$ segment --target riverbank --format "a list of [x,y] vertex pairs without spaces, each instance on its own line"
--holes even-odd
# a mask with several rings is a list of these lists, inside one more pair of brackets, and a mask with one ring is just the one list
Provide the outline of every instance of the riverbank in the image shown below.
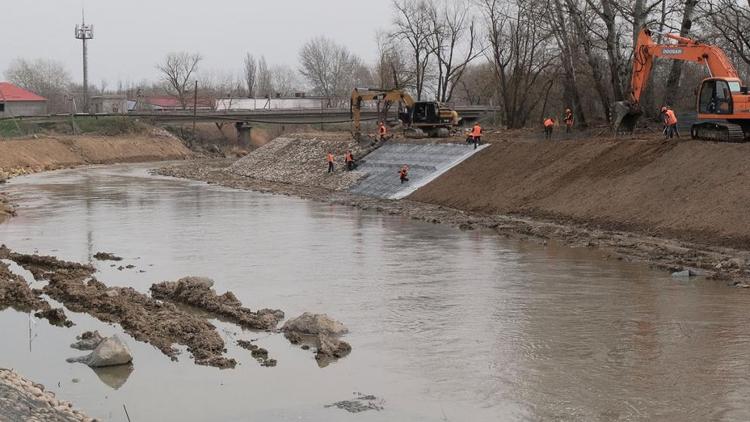
[[35,383],[8,369],[0,368],[0,419],[10,421],[49,421],[72,422],[91,422],[95,420],[73,407],[71,403],[56,399],[54,393],[45,390],[44,386]]
[[[622,182],[617,178],[626,178],[630,184],[622,193],[631,196],[631,203],[621,212],[629,218],[636,212],[645,217],[659,210],[658,195],[680,184],[668,177],[670,169],[660,168],[663,177],[643,175],[632,180],[626,177],[636,171],[649,168],[649,164],[658,158],[669,159],[668,152],[675,148],[683,159],[689,158],[691,149],[699,149],[706,155],[713,144],[695,145],[690,141],[686,152],[680,143],[655,140],[637,141],[606,140],[601,142],[550,144],[498,141],[490,148],[458,166],[405,200],[393,201],[362,197],[339,191],[287,181],[281,182],[241,176],[231,170],[238,165],[229,160],[186,162],[159,169],[157,174],[207,182],[234,188],[288,195],[382,212],[434,223],[448,224],[468,230],[482,228],[493,230],[502,236],[532,239],[542,243],[553,241],[575,247],[599,248],[613,259],[643,262],[654,267],[673,272],[689,269],[698,274],[743,286],[750,280],[747,264],[750,260],[750,252],[742,247],[742,236],[734,237],[732,241],[711,242],[711,236],[671,237],[675,232],[666,230],[653,233],[643,226],[612,223],[602,224],[598,218],[580,219],[528,207],[503,208],[492,206],[492,193],[503,199],[501,186],[523,198],[524,185],[530,197],[529,186],[540,186],[534,192],[539,203],[568,194],[571,206],[580,205],[582,191],[599,197],[600,206],[608,208],[611,217],[619,207],[613,198]],[[703,218],[709,221],[717,200],[717,194],[705,190],[709,183],[718,183],[725,172],[742,173],[733,165],[716,170],[719,175],[709,176],[709,170],[718,164],[715,160],[698,167],[699,156],[691,161],[693,165],[680,173],[683,182],[704,175],[703,182],[693,184],[702,188],[714,202],[704,202]],[[519,173],[523,167],[540,173],[523,182],[519,178],[509,179],[514,167]],[[650,203],[642,203],[632,192],[642,182],[644,191],[652,195]],[[720,144],[714,158],[745,146]],[[592,182],[591,170],[584,164],[585,160],[599,169],[600,177]],[[686,208],[684,203],[679,209],[663,209],[662,213],[678,214]],[[525,159],[509,153],[515,149],[529,152]],[[505,173],[501,171],[502,162],[517,163]],[[560,186],[566,177],[576,181],[576,186]],[[738,186],[740,175],[733,182],[740,196],[744,195]],[[550,173],[551,181],[539,180],[543,173]],[[473,202],[457,200],[451,202],[448,198],[471,198]],[[703,233],[707,231],[687,229],[686,234]],[[499,164],[495,163],[503,153],[509,155]],[[722,203],[732,202],[739,198],[728,196]],[[700,222],[700,216],[690,215],[690,221]],[[673,202],[681,195],[679,191],[670,197]],[[509,177],[507,185],[501,180],[504,173]],[[581,190],[577,195],[571,192],[576,187]],[[605,190],[608,183],[616,185]],[[499,172],[500,176],[490,176],[494,172]],[[535,163],[532,158],[543,160]]]
[[111,136],[84,135],[80,136],[52,135],[42,135],[30,138],[6,140],[0,141],[0,179],[6,179],[20,175],[83,165],[174,160],[190,158],[194,154],[178,139],[162,129],[152,128],[146,133]]

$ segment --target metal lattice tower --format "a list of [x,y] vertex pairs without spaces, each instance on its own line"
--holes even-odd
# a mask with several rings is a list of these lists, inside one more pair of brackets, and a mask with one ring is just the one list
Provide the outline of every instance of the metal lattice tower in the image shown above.
[[82,9],[82,22],[80,25],[76,25],[75,30],[75,38],[81,40],[82,40],[83,73],[83,111],[88,114],[89,111],[88,77],[87,40],[94,39],[94,25],[85,25],[85,16]]

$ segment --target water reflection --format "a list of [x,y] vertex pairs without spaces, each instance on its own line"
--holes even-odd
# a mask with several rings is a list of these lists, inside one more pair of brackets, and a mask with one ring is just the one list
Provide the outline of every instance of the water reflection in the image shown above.
[[[243,364],[234,372],[195,367],[185,356],[175,364],[148,345],[132,341],[136,371],[97,377],[115,390],[90,382],[61,389],[62,395],[103,416],[118,411],[124,401],[135,420],[247,420],[354,420],[347,412],[323,407],[361,392],[385,399],[385,411],[357,415],[357,420],[648,420],[750,420],[749,394],[750,328],[746,325],[749,294],[705,280],[680,281],[642,266],[609,260],[595,251],[504,240],[484,231],[467,232],[343,207],[146,176],[142,165],[69,171],[17,179],[7,188],[21,205],[20,216],[0,228],[0,238],[11,247],[28,253],[35,249],[77,261],[90,261],[94,252],[114,252],[136,268],[122,271],[95,260],[101,280],[146,291],[151,283],[195,274],[215,278],[218,292],[231,290],[248,306],[282,308],[290,317],[308,311],[328,313],[350,326],[351,356],[319,370],[310,353],[291,346],[281,336],[264,336],[261,342],[280,363],[275,369],[259,368],[254,360],[227,340],[228,352]],[[33,352],[24,347],[29,332],[17,327],[28,321],[0,312],[0,327],[10,341],[0,344],[1,361],[50,386],[86,369],[43,360],[42,354],[64,354],[71,333],[41,324]],[[83,315],[72,315],[79,328],[102,329],[101,324]],[[215,322],[233,338],[257,336],[219,321]],[[214,410],[200,407],[208,400]]]

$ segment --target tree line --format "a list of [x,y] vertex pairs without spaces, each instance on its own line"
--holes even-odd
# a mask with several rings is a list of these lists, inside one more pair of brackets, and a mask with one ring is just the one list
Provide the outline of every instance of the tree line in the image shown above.
[[[268,97],[306,92],[332,99],[347,98],[353,87],[365,86],[408,90],[417,99],[453,103],[497,106],[501,123],[511,129],[538,123],[544,115],[560,114],[565,107],[574,110],[579,124],[608,121],[612,103],[628,98],[633,45],[641,27],[648,26],[658,33],[673,32],[721,46],[746,78],[750,69],[750,0],[392,0],[392,19],[374,35],[377,41],[376,59],[370,64],[343,43],[320,35],[301,46],[296,66],[272,65],[263,57],[247,51],[236,71],[209,72],[201,69],[202,55],[183,51],[169,54],[156,67],[161,75],[159,82],[122,83],[110,88],[103,82],[94,92],[117,92],[131,95],[172,95],[188,108],[194,81],[198,79],[202,97]],[[642,101],[647,114],[656,115],[661,104],[692,108],[695,87],[708,71],[676,61],[658,61]],[[67,111],[65,98],[79,92],[62,65],[48,60],[27,61],[19,58],[4,72],[7,79],[51,99],[51,110]]]

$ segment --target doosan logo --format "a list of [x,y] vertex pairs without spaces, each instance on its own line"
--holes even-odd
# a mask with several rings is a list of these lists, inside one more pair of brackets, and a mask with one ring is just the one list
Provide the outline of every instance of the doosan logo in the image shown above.
[[665,48],[662,50],[663,54],[672,55],[678,55],[683,53],[683,49],[677,48]]

